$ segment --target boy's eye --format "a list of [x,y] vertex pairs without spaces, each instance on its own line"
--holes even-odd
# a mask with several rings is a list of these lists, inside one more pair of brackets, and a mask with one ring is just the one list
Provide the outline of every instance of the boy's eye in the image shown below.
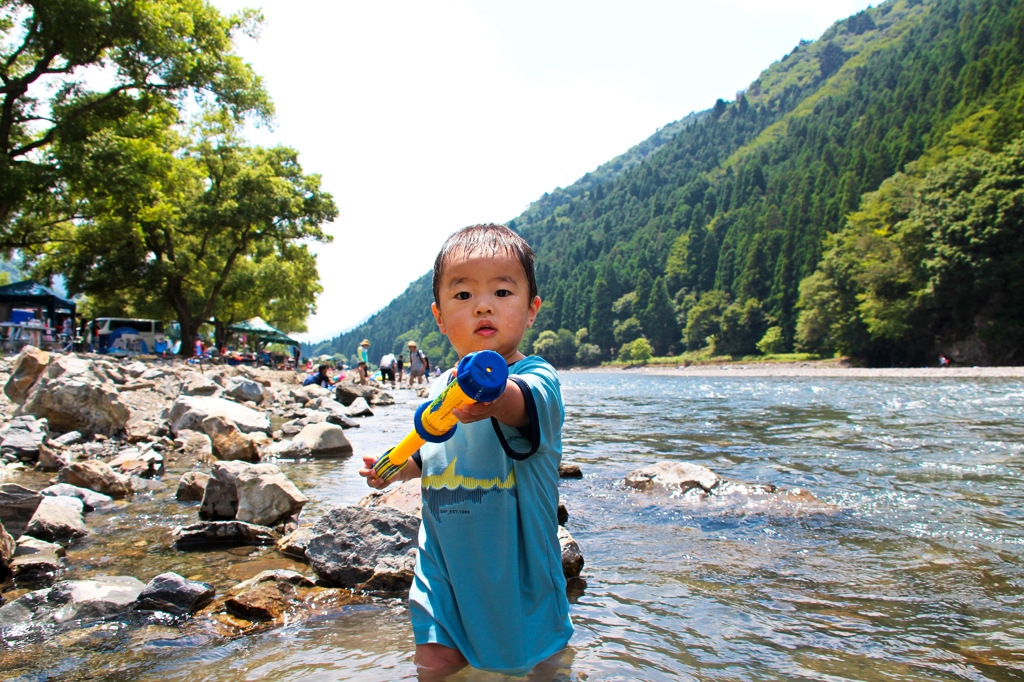
[[465,291],[460,291],[455,294],[455,298],[458,300],[468,300],[470,297],[470,293]]
[[495,295],[498,297],[506,297],[511,295],[511,292],[508,290],[502,289],[495,291]]

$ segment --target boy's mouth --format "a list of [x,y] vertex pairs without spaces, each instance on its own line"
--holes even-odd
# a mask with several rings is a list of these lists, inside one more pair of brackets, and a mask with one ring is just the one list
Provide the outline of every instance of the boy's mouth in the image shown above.
[[480,335],[487,336],[494,334],[497,331],[494,327],[487,323],[485,323],[480,325],[476,328],[475,333]]

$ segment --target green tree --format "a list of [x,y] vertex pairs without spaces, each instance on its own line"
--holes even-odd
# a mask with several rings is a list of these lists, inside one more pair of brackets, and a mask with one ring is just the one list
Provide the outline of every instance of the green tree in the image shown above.
[[615,341],[620,348],[643,335],[642,325],[636,317],[631,317],[616,324],[614,330]]
[[652,347],[646,338],[640,337],[624,345],[619,352],[619,361],[628,362],[639,364],[644,364],[650,360],[653,355]]
[[642,324],[645,336],[650,341],[656,355],[667,355],[680,338],[680,331],[677,325],[675,308],[668,294],[664,278],[660,277],[655,280],[647,308],[643,313]]
[[605,276],[599,276],[593,289],[591,312],[588,328],[591,332],[591,338],[594,344],[605,350],[609,350],[614,343],[613,327],[614,323],[613,312],[609,304],[612,299],[611,288]]
[[47,203],[61,190],[68,167],[49,153],[58,141],[66,146],[89,141],[100,131],[128,115],[162,111],[161,104],[181,105],[188,95],[213,100],[237,116],[250,111],[269,121],[273,109],[259,78],[233,51],[232,36],[239,31],[254,33],[263,17],[250,10],[225,17],[209,4],[195,0],[163,0],[159,2],[74,0],[35,2],[27,0],[9,0],[0,6],[0,207],[0,249],[30,246],[49,240],[53,206]]
[[47,275],[65,273],[69,293],[86,293],[97,306],[131,311],[156,317],[176,316],[182,328],[182,353],[189,354],[200,324],[220,313],[234,316],[254,294],[245,290],[245,282],[262,268],[292,279],[263,283],[266,294],[276,286],[298,285],[295,291],[268,299],[265,310],[278,310],[282,319],[293,321],[311,306],[317,283],[300,284],[296,278],[308,279],[315,272],[305,242],[331,240],[319,227],[338,214],[330,195],[320,189],[319,176],[303,174],[293,149],[249,147],[241,143],[230,117],[220,114],[208,117],[186,137],[152,116],[130,115],[95,133],[86,144],[75,144],[66,150],[79,170],[70,179],[68,192],[76,198],[79,210],[86,219],[61,223],[58,238],[44,252],[35,271]]
[[760,302],[755,299],[750,298],[742,301],[736,301],[726,307],[722,314],[719,328],[718,341],[716,345],[716,351],[731,355],[746,355],[756,353],[756,345],[766,331],[765,317]]
[[720,331],[720,322],[722,315],[729,304],[729,295],[721,291],[713,290],[703,294],[695,305],[688,313],[686,327],[683,334],[684,341],[688,350],[696,350],[704,347],[708,344],[710,339],[719,337]]

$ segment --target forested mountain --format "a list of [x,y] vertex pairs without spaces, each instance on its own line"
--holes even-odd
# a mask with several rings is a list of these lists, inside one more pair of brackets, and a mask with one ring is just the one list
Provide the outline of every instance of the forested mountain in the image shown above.
[[[791,350],[850,354],[871,364],[930,363],[940,352],[962,362],[1020,364],[1024,327],[1024,3],[1010,0],[891,0],[834,24],[815,42],[803,42],[731,101],[718,100],[709,111],[658,135],[640,161],[610,172],[609,164],[570,187],[547,194],[509,224],[526,237],[538,254],[538,280],[544,305],[523,351],[540,353],[557,364],[603,360],[615,352],[627,359],[643,345],[659,356],[712,346],[715,352],[740,355]],[[370,338],[376,349],[400,349],[412,337],[446,365],[455,359],[429,314],[430,284],[427,274],[365,324],[310,351],[351,353],[361,338]]]

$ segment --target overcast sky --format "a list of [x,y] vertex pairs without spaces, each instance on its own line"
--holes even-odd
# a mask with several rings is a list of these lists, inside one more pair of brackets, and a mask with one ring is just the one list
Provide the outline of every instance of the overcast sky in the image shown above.
[[546,191],[565,186],[641,141],[666,124],[712,106],[717,98],[730,100],[803,39],[816,40],[830,24],[872,5],[861,0],[615,0],[519,0],[512,2],[473,0],[395,0],[384,3],[344,0],[212,0],[225,13],[244,7],[261,9],[266,20],[259,40],[239,39],[239,51],[263,78],[278,111],[273,131],[255,131],[250,139],[259,144],[282,144],[298,149],[304,172],[321,174],[324,189],[332,194],[341,214],[328,228],[335,242],[316,248],[323,291],[303,340],[320,341],[355,325],[385,306],[432,266],[433,258],[447,234],[471,223],[510,221]]

